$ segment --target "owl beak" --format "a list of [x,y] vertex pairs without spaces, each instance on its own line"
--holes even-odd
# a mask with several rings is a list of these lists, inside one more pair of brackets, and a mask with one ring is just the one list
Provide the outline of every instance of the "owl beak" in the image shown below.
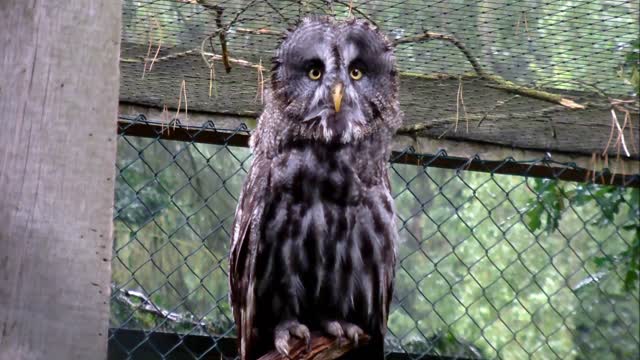
[[332,91],[332,96],[334,104],[334,108],[336,113],[340,111],[342,98],[343,96],[343,85],[340,81],[333,86]]

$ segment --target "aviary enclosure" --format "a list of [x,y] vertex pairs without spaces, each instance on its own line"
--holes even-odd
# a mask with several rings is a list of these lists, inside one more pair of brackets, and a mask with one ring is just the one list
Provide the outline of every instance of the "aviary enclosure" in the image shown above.
[[123,0],[121,11],[119,102],[116,144],[112,256],[103,255],[111,266],[110,288],[100,292],[109,308],[108,349],[108,359],[236,359],[235,332],[228,297],[228,257],[230,229],[240,188],[251,160],[248,139],[260,113],[273,51],[284,29],[307,14],[363,18],[380,27],[395,44],[400,74],[401,104],[406,118],[394,141],[394,151],[389,164],[400,233],[395,290],[389,318],[386,351],[389,359],[632,359],[640,354],[640,179],[639,158],[640,26],[638,1],[615,0],[553,1],[475,0],[429,1],[404,0],[300,1],[278,0]]
[[[637,157],[637,129],[638,53],[638,10],[636,2],[443,1],[271,1],[128,1],[124,2],[121,60],[121,102],[159,109],[138,117],[135,110],[122,111],[119,125],[111,313],[110,357],[115,358],[205,358],[214,354],[232,358],[234,330],[227,296],[227,256],[230,228],[239,191],[251,158],[246,141],[261,107],[263,80],[269,77],[270,58],[280,35],[287,26],[308,13],[365,18],[381,27],[396,43],[401,79],[401,103],[406,115],[390,165],[401,236],[396,288],[390,317],[387,349],[390,358],[569,358],[630,358],[638,353],[638,189],[637,164],[625,159]],[[466,142],[498,144],[511,148],[549,151],[519,153],[518,159],[504,157],[507,151],[482,148],[466,149]],[[605,159],[616,176],[589,171]],[[577,166],[573,157],[589,159]]]

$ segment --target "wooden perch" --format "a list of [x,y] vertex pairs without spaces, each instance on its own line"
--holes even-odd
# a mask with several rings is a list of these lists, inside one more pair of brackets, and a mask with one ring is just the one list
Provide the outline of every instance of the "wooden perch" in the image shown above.
[[[356,348],[354,343],[344,338],[340,339],[333,338],[312,334],[311,346],[309,352],[304,341],[300,339],[293,339],[290,343],[290,353],[288,358],[275,350],[263,356],[258,360],[289,360],[293,359],[298,360],[328,360],[337,359],[343,355]],[[370,341],[368,335],[363,335],[358,342],[358,346],[366,344]]]

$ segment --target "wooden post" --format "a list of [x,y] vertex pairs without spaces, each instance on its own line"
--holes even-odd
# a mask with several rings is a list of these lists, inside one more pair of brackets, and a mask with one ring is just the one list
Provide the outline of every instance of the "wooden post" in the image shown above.
[[86,0],[0,0],[0,359],[106,359],[110,282],[110,268],[119,74],[118,65],[121,21],[121,2]]

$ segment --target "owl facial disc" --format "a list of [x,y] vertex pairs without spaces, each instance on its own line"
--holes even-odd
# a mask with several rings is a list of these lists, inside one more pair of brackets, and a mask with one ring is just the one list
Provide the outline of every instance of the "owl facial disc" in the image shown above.
[[274,103],[282,114],[287,126],[299,137],[318,141],[348,143],[385,128],[394,126],[400,112],[397,99],[398,89],[393,48],[389,40],[372,25],[362,20],[337,21],[324,17],[304,18],[297,27],[287,33],[273,60],[274,66],[271,77]]

